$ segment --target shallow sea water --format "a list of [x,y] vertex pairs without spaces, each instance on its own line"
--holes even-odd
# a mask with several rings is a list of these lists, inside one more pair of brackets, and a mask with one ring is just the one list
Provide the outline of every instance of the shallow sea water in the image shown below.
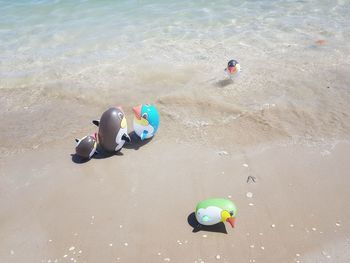
[[[175,140],[192,140],[208,143],[224,144],[229,141],[238,145],[254,144],[286,139],[293,142],[315,141],[320,142],[349,138],[350,64],[350,1],[255,1],[154,1],[0,1],[0,105],[2,126],[0,134],[4,141],[1,151],[7,153],[15,149],[30,148],[60,138],[70,138],[77,133],[83,135],[94,128],[88,125],[90,118],[99,116],[103,110],[112,105],[122,105],[131,119],[131,107],[142,102],[155,103],[161,111],[163,135]],[[223,70],[228,60],[233,58],[241,62],[242,74],[231,83],[227,81]]]

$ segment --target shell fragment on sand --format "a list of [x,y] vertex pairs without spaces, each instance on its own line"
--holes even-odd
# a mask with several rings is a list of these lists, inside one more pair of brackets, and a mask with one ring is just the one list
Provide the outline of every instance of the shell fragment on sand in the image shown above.
[[246,195],[248,198],[252,198],[253,197],[253,193],[249,192],[247,192]]

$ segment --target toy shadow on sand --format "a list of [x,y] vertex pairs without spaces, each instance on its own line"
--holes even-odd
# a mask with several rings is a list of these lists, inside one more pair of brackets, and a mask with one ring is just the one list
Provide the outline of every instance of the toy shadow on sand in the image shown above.
[[216,82],[215,85],[216,86],[222,88],[234,83],[232,79],[228,78],[229,79],[224,79]]
[[133,131],[129,133],[129,137],[130,137],[131,141],[130,143],[126,143],[123,147],[123,148],[128,149],[132,149],[137,150],[150,142],[153,138],[154,137],[148,138],[150,139],[141,140],[141,138]]
[[[93,159],[104,159],[109,158],[116,155],[119,156],[123,156],[123,154],[121,151],[115,152],[109,152],[105,151],[100,147],[98,145],[96,153],[90,158]],[[71,154],[72,162],[76,163],[77,164],[82,164],[87,162],[91,159],[81,157],[76,154]]]
[[[129,135],[131,139],[131,143],[125,143],[123,147],[120,151],[116,152],[107,152],[103,150],[99,145],[97,148],[97,152],[93,155],[91,159],[105,159],[114,156],[123,156],[122,150],[125,149],[132,149],[137,150],[150,142],[153,138],[147,139],[142,141],[133,130]],[[77,164],[83,164],[89,161],[90,159],[84,158],[81,157],[76,154],[71,154],[72,162],[76,163]]]
[[206,226],[199,224],[197,220],[196,221],[195,213],[193,212],[188,216],[187,220],[189,225],[193,228],[192,232],[195,233],[199,232],[200,231],[214,232],[227,234],[227,231],[225,226],[223,222],[210,226]]

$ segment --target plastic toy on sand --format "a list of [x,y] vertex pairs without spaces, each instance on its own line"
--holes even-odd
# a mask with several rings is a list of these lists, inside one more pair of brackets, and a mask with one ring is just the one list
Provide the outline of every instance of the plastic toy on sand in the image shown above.
[[105,150],[109,152],[119,151],[123,146],[125,142],[130,142],[130,138],[128,134],[127,127],[127,123],[124,112],[121,107],[111,107],[102,114],[100,120],[94,120],[93,123],[99,127],[98,134],[98,141],[100,146]]
[[233,228],[235,224],[235,218],[237,213],[237,209],[235,205],[232,201],[225,199],[216,198],[214,199],[208,199],[204,200],[197,204],[195,215],[198,222],[202,225],[209,226],[217,224],[221,222],[228,222]]
[[133,108],[133,111],[135,115],[134,117],[133,124],[135,133],[143,140],[148,139],[154,136],[156,133],[158,129],[159,125],[159,114],[157,109],[154,105],[146,104],[142,104]]
[[93,134],[93,135],[82,137],[84,138],[79,139],[75,139],[76,143],[77,143],[76,146],[75,151],[76,149],[76,154],[81,157],[86,159],[90,159],[96,152],[97,146],[96,134]]

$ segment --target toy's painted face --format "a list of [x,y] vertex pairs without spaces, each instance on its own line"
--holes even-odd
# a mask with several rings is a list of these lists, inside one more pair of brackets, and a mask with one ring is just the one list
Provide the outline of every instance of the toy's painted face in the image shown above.
[[115,113],[119,116],[116,117],[119,119],[120,123],[120,127],[116,137],[115,141],[117,144],[115,151],[116,151],[120,150],[126,141],[129,142],[130,142],[130,138],[127,132],[127,123],[125,115],[121,107],[117,107],[118,111]]

